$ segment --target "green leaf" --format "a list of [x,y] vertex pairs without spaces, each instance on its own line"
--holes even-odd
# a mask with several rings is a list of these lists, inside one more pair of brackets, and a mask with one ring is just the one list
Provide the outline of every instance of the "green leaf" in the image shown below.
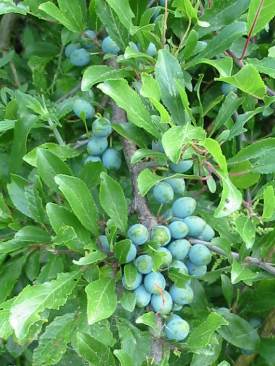
[[134,366],[134,362],[131,357],[127,352],[128,351],[120,350],[114,350],[114,354],[118,359],[119,361],[121,366]]
[[264,190],[263,195],[264,203],[264,207],[263,211],[262,218],[268,220],[272,218],[274,212],[275,206],[275,198],[274,189],[272,185],[267,185]]
[[49,218],[50,223],[55,233],[62,236],[62,230],[64,234],[64,228],[72,227],[76,233],[78,238],[83,244],[87,244],[91,242],[89,231],[84,228],[76,217],[66,208],[56,204],[52,203],[48,203],[46,206],[46,211]]
[[242,99],[237,97],[236,93],[230,92],[225,98],[225,99],[222,104],[214,121],[213,122],[213,126],[211,132],[212,134],[218,129],[225,125],[229,120],[231,117],[237,110],[241,104],[242,103]]
[[130,123],[113,123],[112,126],[115,131],[122,136],[132,141],[137,145],[141,147],[146,147],[150,144],[151,140],[148,136],[143,129],[139,128],[134,125]]
[[73,263],[80,266],[84,266],[96,263],[101,261],[105,259],[106,258],[106,254],[100,251],[96,250],[86,255],[78,260],[73,260]]
[[50,151],[38,148],[36,153],[37,157],[37,167],[38,173],[41,178],[46,185],[53,190],[57,190],[57,185],[54,179],[57,174],[61,174],[72,175],[72,171],[60,158],[50,152]]
[[25,195],[25,187],[26,187],[28,183],[25,179],[21,177],[16,175],[12,175],[11,178],[11,183],[8,184],[7,187],[10,198],[14,206],[21,212],[26,216],[31,217],[32,219],[32,214],[28,206],[28,202]]
[[231,306],[233,298],[234,293],[233,292],[233,287],[229,278],[229,277],[223,274],[221,276],[222,291],[225,298],[227,302],[229,308]]
[[257,349],[257,351],[263,359],[264,359],[268,366],[273,366],[275,363],[275,355],[273,351],[275,346],[275,339],[274,337],[272,338],[262,338],[259,346]]
[[10,120],[7,119],[0,121],[0,134],[1,134],[9,130],[14,128],[15,126],[15,124],[16,120]]
[[224,156],[219,143],[215,140],[210,138],[207,138],[203,141],[202,141],[201,145],[205,147],[212,156],[216,162],[223,173],[227,173],[227,164],[225,156]]
[[244,263],[241,263],[236,260],[233,260],[233,262],[231,272],[231,280],[232,284],[236,284],[242,281],[246,283],[251,283],[257,276],[257,274],[249,269]]
[[233,184],[238,188],[242,189],[246,189],[254,185],[259,181],[260,175],[260,174],[253,171],[251,163],[249,161],[245,161],[234,165],[230,169],[230,177]]
[[14,136],[12,144],[12,148],[10,154],[10,159],[9,164],[11,173],[18,173],[21,168],[23,160],[22,159],[26,152],[27,141],[29,134],[31,130],[34,126],[37,121],[37,116],[27,113],[20,113],[19,118],[15,123],[14,132]]
[[271,137],[269,138],[261,139],[243,148],[232,158],[227,163],[231,166],[237,163],[243,162],[248,160],[252,162],[252,165],[256,166],[260,164],[262,160],[266,159],[272,167],[275,163],[273,158],[275,149],[275,138]]
[[109,66],[105,65],[92,65],[85,69],[82,79],[81,85],[81,89],[82,91],[86,91],[90,90],[91,87],[101,82],[106,81],[112,79],[118,79],[131,76],[132,74],[129,70],[125,69],[115,69]]
[[101,173],[106,171],[106,170],[101,162],[94,162],[88,161],[90,162],[85,163],[80,172],[79,176],[87,185],[89,189],[92,189],[96,187],[100,184],[100,177]]
[[144,363],[148,356],[151,349],[151,335],[147,332],[141,331],[136,327],[128,320],[120,317],[117,321],[117,326],[122,350],[126,352],[131,358],[133,365],[140,366]]
[[158,83],[160,88],[161,98],[163,102],[171,114],[172,118],[176,123],[180,124],[184,124],[184,107],[177,87],[176,80],[183,80],[183,73],[180,65],[177,59],[167,50],[163,49],[158,52],[158,57],[157,62],[155,68],[156,79]]
[[11,13],[21,14],[22,15],[26,15],[29,10],[29,7],[21,3],[17,5],[13,0],[4,0],[0,2],[0,15]]
[[86,286],[85,291],[87,295],[87,302],[88,300],[87,309],[88,323],[93,324],[101,320],[109,318],[113,314],[116,309],[117,305],[117,297],[115,287],[115,281],[112,279],[104,277],[100,279],[93,282]]
[[271,57],[266,57],[260,60],[258,59],[248,59],[248,63],[254,66],[259,72],[267,75],[273,78],[275,78],[275,59]]
[[241,207],[242,199],[242,195],[240,191],[235,187],[229,178],[227,174],[225,174],[220,171],[219,170],[219,175],[221,179],[223,187],[221,198],[219,205],[216,209],[214,214],[216,218],[219,218],[227,216],[236,211]]
[[132,291],[130,291],[124,290],[122,295],[120,299],[120,303],[121,305],[126,311],[133,312],[135,308],[136,304],[136,297],[134,292]]
[[189,19],[197,20],[197,9],[194,8],[190,0],[174,0],[173,5],[175,8],[176,6],[176,12],[182,12],[185,17]]
[[115,256],[120,263],[126,263],[127,261],[127,256],[129,252],[131,244],[132,244],[131,240],[127,239],[125,239],[118,242],[114,245],[114,252]]
[[217,69],[220,74],[220,76],[230,76],[233,68],[233,61],[232,57],[226,57],[219,59],[215,60],[205,59],[198,60],[198,63],[201,63],[210,65]]
[[189,124],[185,124],[184,126],[178,126],[172,127],[166,131],[163,135],[162,140],[163,147],[167,156],[172,162],[177,163],[181,156],[182,150],[184,146],[190,144],[193,140],[200,141],[204,141],[206,134],[202,127],[195,127]]
[[74,331],[75,323],[75,313],[68,313],[63,315],[56,317],[54,319],[46,328],[44,333],[39,337],[39,344],[35,349],[33,353],[33,366],[44,366],[53,365],[59,362],[66,351],[68,342],[69,343]]
[[14,300],[14,298],[11,298],[5,302],[1,303],[0,308],[0,338],[4,340],[7,340],[12,333],[13,332],[9,322],[9,319],[10,309]]
[[39,9],[43,11],[50,16],[60,23],[68,29],[73,32],[81,32],[85,30],[86,26],[86,9],[85,2],[81,0],[69,0],[71,1],[63,0],[58,0],[58,7],[53,3],[49,1],[44,3],[39,6]]
[[55,177],[55,181],[58,185],[59,189],[64,195],[70,206],[73,212],[85,228],[90,231],[95,235],[99,234],[98,233],[97,218],[97,209],[93,198],[86,184],[80,179],[75,177],[71,177],[67,175],[59,175]]
[[149,312],[147,312],[137,318],[136,321],[137,324],[144,324],[148,326],[153,329],[155,329],[157,325],[157,314],[151,311]]
[[120,0],[119,2],[115,0],[106,0],[110,7],[111,7],[118,17],[120,21],[131,34],[133,30],[133,26],[132,19],[133,19],[135,15],[132,10],[129,4],[129,0]]
[[152,149],[138,149],[134,154],[131,159],[131,164],[135,164],[142,160],[147,158],[151,158],[156,160],[165,164],[167,160],[165,154],[161,152],[150,150]]
[[257,69],[252,65],[247,64],[238,73],[232,76],[222,77],[215,80],[217,80],[226,82],[236,87],[244,92],[261,99],[263,99],[266,93],[266,88],[264,83]]
[[246,26],[244,22],[235,22],[226,26],[214,37],[209,41],[206,48],[185,65],[185,68],[188,68],[197,64],[203,59],[210,59],[215,57],[226,50],[229,49],[234,41],[241,38],[241,37],[246,31]]
[[128,224],[128,207],[126,199],[122,188],[120,184],[112,178],[105,173],[101,173],[101,181],[99,197],[101,206],[111,219],[118,228],[124,233],[126,232]]
[[[256,35],[258,32],[265,28],[265,27],[272,19],[275,15],[275,11],[274,2],[273,0],[264,0],[258,17],[257,18],[255,26],[251,35],[252,36]],[[250,3],[247,17],[248,29],[250,30],[255,20],[256,15],[260,5],[261,1],[257,0],[251,0]]]
[[240,235],[246,246],[248,250],[252,248],[254,244],[256,235],[256,228],[254,222],[252,222],[251,218],[246,217],[248,216],[241,215],[236,218],[235,223],[236,229],[237,231]]
[[129,31],[121,23],[117,15],[109,5],[107,0],[95,0],[95,7],[96,13],[102,23],[105,27],[109,35],[122,50],[127,46],[129,39]]
[[5,301],[10,294],[11,294],[13,289],[17,282],[21,274],[23,266],[25,262],[27,257],[26,256],[21,254],[21,256],[17,258],[10,260],[3,265],[1,266],[0,279],[0,303]]
[[161,122],[163,123],[167,123],[171,120],[169,114],[165,108],[160,102],[160,89],[158,84],[156,80],[151,76],[147,74],[143,73],[142,76],[142,87],[140,93],[143,97],[147,97],[159,113],[161,118]]
[[137,180],[138,186],[139,191],[142,196],[145,196],[154,185],[155,187],[155,184],[164,179],[164,178],[153,173],[150,169],[146,168],[147,169],[142,170],[138,176]]
[[75,271],[76,272],[62,273],[59,274],[56,280],[37,285],[30,286],[30,284],[24,288],[15,299],[11,307],[9,320],[17,338],[22,341],[27,335],[32,325],[33,325],[41,319],[41,313],[47,309],[59,309],[59,307],[65,304],[68,298],[74,289],[80,277],[80,273]]
[[111,348],[106,346],[101,342],[90,335],[78,332],[76,338],[76,347],[77,353],[92,365],[99,366],[115,366],[115,360],[113,356]]
[[256,330],[245,320],[237,315],[229,312],[225,310],[226,311],[218,311],[226,320],[229,324],[227,326],[219,328],[218,332],[226,341],[235,346],[244,349],[254,351],[259,341],[259,337]]
[[133,263],[129,263],[124,266],[124,271],[125,281],[127,285],[127,286],[131,287],[135,283],[138,273],[138,272],[134,264]]
[[[154,124],[148,111],[142,101],[139,95],[128,85],[127,81],[123,79],[117,80],[110,80],[98,85],[98,88],[104,93],[112,98],[117,104],[120,107],[126,111],[129,121],[148,132],[154,136],[158,138],[160,134],[158,128]],[[131,101],[131,103],[128,102]]]
[[44,143],[33,149],[29,152],[23,157],[23,160],[34,167],[37,167],[37,153],[40,149],[47,150],[58,157],[63,161],[79,156],[79,152],[72,148],[66,145],[61,145],[63,146],[53,143]]
[[208,315],[207,319],[195,328],[192,331],[188,338],[187,342],[187,346],[190,351],[195,353],[206,347],[210,343],[213,336],[215,332],[223,326],[229,324],[223,317],[223,316],[215,312],[213,312]]

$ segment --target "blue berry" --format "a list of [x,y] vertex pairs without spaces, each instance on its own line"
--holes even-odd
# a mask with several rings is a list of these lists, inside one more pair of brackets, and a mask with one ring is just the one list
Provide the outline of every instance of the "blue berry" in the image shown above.
[[136,258],[137,252],[136,246],[133,244],[131,244],[126,258],[125,263],[127,263],[131,262]]
[[135,224],[130,227],[127,234],[128,236],[132,241],[135,245],[140,245],[144,244],[148,241],[149,237],[149,233],[147,229],[144,225],[140,224]]
[[187,217],[183,220],[184,222],[188,227],[189,231],[188,235],[191,237],[197,237],[201,234],[204,229],[206,225],[206,223],[204,220],[197,216],[190,216],[188,217]]
[[105,252],[108,253],[110,252],[110,245],[108,240],[106,236],[104,235],[100,235],[98,239],[100,244],[101,249]]
[[177,173],[184,173],[190,169],[191,169],[193,165],[193,161],[191,160],[182,160],[177,163],[170,163],[169,165],[172,171],[176,172]]
[[151,299],[151,305],[154,311],[162,315],[165,315],[170,313],[172,309],[173,304],[172,299],[170,295],[167,291],[163,291],[162,294],[158,295],[154,294]]
[[166,204],[172,201],[174,197],[174,192],[172,188],[168,183],[164,182],[161,182],[154,186],[153,191],[153,195],[157,202],[158,202],[161,204]]
[[175,194],[182,195],[184,194],[185,190],[185,183],[184,179],[180,178],[172,178],[165,180],[172,188]]
[[200,277],[204,276],[207,272],[207,267],[206,265],[198,266],[194,265],[191,261],[187,261],[187,266],[189,274],[194,277]]
[[171,234],[169,228],[165,226],[161,225],[157,225],[153,227],[151,231],[151,240],[155,243],[159,245],[164,246],[168,244],[170,242],[171,238]]
[[135,261],[135,265],[138,271],[143,274],[147,274],[151,272],[153,267],[153,261],[151,257],[152,256],[146,255],[142,255],[138,257],[137,257]]
[[189,197],[181,197],[174,201],[173,205],[172,206],[172,211],[174,216],[179,218],[183,219],[188,216],[192,215],[196,208],[196,202],[193,198]]
[[153,139],[152,144],[152,149],[153,151],[164,152],[164,149],[161,142],[159,141],[154,141]]
[[103,154],[102,159],[104,167],[108,169],[119,170],[121,166],[121,156],[120,152],[112,148],[108,148]]
[[76,49],[72,51],[69,58],[70,58],[71,65],[72,64],[76,66],[81,67],[86,65],[89,64],[90,60],[90,55],[88,51],[87,53],[87,50],[83,48],[79,48],[81,49]]
[[100,155],[107,149],[108,145],[108,140],[105,138],[92,137],[89,141],[87,146],[87,150],[90,155]]
[[141,308],[146,306],[150,303],[151,299],[151,294],[147,292],[144,286],[142,285],[141,285],[135,289],[136,301],[136,306]]
[[163,268],[167,267],[171,264],[172,260],[172,255],[170,251],[167,248],[163,247],[162,247],[157,250],[157,253],[161,253],[162,258],[161,256],[162,261],[161,268]]
[[75,50],[79,49],[81,47],[79,43],[70,43],[72,44],[68,44],[65,49],[65,55],[68,59],[70,57],[71,53]]
[[137,272],[136,275],[136,276],[133,282],[129,285],[126,284],[125,274],[124,276],[123,274],[122,281],[123,287],[128,290],[132,291],[139,287],[142,281],[142,276],[141,274]]
[[184,222],[180,221],[174,221],[170,224],[169,225],[169,229],[171,233],[171,236],[175,239],[181,239],[185,237],[188,233],[188,228],[186,224]]
[[149,56],[153,57],[157,55],[157,49],[154,43],[150,42],[146,51],[146,52]]
[[188,323],[183,319],[177,315],[173,314],[168,320],[166,323],[165,328],[165,334],[167,338],[167,339],[177,341],[183,341],[188,335],[190,331],[190,328]]
[[93,156],[91,155],[89,156],[85,159],[84,164],[88,163],[89,162],[101,162],[101,158],[98,156]]
[[194,294],[192,289],[189,285],[185,285],[185,287],[177,287],[176,285],[172,285],[169,292],[174,302],[180,305],[185,305],[190,304],[193,300]]
[[92,131],[94,136],[99,137],[108,137],[112,132],[112,127],[111,122],[107,119],[103,117],[99,117],[93,122],[92,127]]
[[206,265],[210,263],[212,256],[211,252],[210,251],[205,245],[200,244],[196,244],[192,246],[189,252],[189,259],[194,265],[199,266]]
[[187,240],[183,239],[179,239],[170,243],[168,247],[174,259],[181,260],[185,259],[188,253],[191,246],[189,242]]
[[198,239],[206,241],[210,241],[214,238],[215,234],[215,233],[211,226],[207,224],[206,224],[204,228],[200,234],[199,233]]
[[159,294],[165,289],[166,283],[164,276],[159,272],[151,272],[144,277],[144,286],[146,290],[147,291],[152,294]]
[[108,36],[104,38],[102,42],[102,49],[104,53],[107,53],[117,55],[119,53],[120,49],[116,43],[114,42],[110,36]]
[[96,39],[96,32],[92,30],[88,29],[84,31],[83,36],[86,38],[88,38],[92,40]]
[[175,260],[171,263],[170,268],[174,268],[175,269],[180,273],[184,275],[188,275],[188,269],[184,263],[178,260]]
[[229,94],[231,92],[236,92],[237,88],[236,90],[236,87],[230,84],[226,83],[222,83],[221,88],[222,92],[225,96]]
[[94,107],[88,102],[86,100],[79,98],[77,98],[73,103],[73,111],[77,117],[78,116],[80,119],[83,114],[85,118],[85,119],[89,119],[93,117],[95,113]]

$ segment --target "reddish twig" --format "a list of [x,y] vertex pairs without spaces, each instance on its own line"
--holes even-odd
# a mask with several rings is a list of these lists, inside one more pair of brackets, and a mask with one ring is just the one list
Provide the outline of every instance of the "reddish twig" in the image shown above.
[[244,46],[240,60],[244,60],[243,59],[246,53],[250,40],[258,19],[264,3],[264,0],[261,0],[257,9],[254,20],[253,21],[252,25],[250,29]]

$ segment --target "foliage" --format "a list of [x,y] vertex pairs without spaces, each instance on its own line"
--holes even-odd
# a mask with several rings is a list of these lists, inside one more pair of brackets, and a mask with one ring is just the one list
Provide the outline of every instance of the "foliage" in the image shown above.
[[275,366],[275,261],[274,252],[275,228],[275,139],[274,135],[275,85],[275,0],[152,0],[49,0],[0,1],[0,81],[0,344],[0,365],[51,365],[194,366],[223,366],[234,365]]

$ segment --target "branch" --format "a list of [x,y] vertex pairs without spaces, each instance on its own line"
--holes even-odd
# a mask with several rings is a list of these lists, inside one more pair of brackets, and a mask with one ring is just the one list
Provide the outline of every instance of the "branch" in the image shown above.
[[[125,158],[131,177],[132,186],[133,192],[133,208],[138,214],[141,223],[150,229],[158,223],[156,219],[151,212],[144,197],[141,196],[138,189],[137,180],[138,175],[141,170],[142,162],[134,165],[131,164],[131,159],[136,151],[136,147],[134,143],[126,139],[122,139],[123,149],[124,154]],[[127,123],[126,113],[121,109],[112,101],[113,120],[120,123]]]
[[[246,257],[245,257],[243,261],[248,264],[248,265],[253,266],[260,268],[269,273],[275,276],[275,267],[270,263],[265,262],[260,259],[254,257],[248,256]],[[223,256],[228,257],[225,251],[220,248],[219,247],[214,245],[209,242],[196,239],[192,238],[189,239],[189,240],[191,244],[200,244],[204,245],[210,250],[218,254]],[[231,256],[236,259],[240,260],[240,256],[239,253],[235,252],[231,252]]]

